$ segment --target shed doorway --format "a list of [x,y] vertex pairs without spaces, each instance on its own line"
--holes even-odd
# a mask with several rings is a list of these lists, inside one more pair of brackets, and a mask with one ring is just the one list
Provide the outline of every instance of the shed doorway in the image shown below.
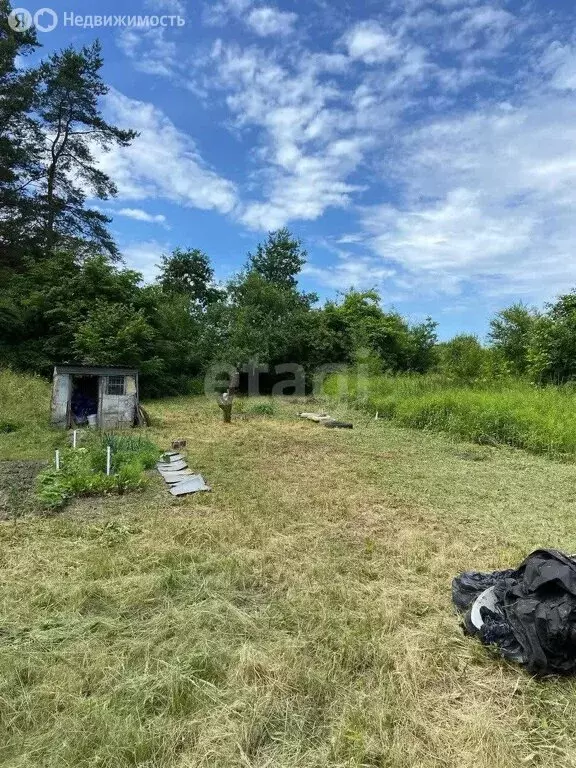
[[88,416],[98,416],[99,390],[99,377],[95,375],[72,375],[72,384],[70,406],[70,419],[73,424],[80,425],[87,424],[89,420]]

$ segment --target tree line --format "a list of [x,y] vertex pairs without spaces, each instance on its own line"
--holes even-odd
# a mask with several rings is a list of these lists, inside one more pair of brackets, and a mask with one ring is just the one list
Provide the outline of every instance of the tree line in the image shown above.
[[195,248],[179,249],[159,257],[159,275],[153,284],[144,285],[140,274],[123,266],[108,227],[110,219],[86,201],[115,197],[115,182],[99,169],[93,153],[115,145],[126,146],[138,137],[135,131],[107,124],[99,108],[108,89],[101,76],[102,58],[98,42],[79,50],[69,47],[27,68],[20,63],[40,48],[33,29],[25,33],[13,32],[7,23],[8,1],[0,0],[0,363],[49,376],[55,363],[76,362],[98,365],[126,365],[140,368],[144,393],[150,396],[191,392],[215,361],[240,368],[254,361],[272,366],[289,362],[301,364],[309,372],[323,365],[362,365],[373,373],[425,372],[438,371],[454,380],[469,382],[506,376],[523,376],[542,383],[565,381],[576,377],[576,294],[568,294],[541,312],[516,304],[493,318],[488,345],[482,345],[476,337],[463,335],[439,344],[433,319],[411,324],[397,312],[384,310],[378,292],[350,290],[338,299],[320,305],[316,295],[301,291],[297,281],[308,256],[301,242],[286,228],[272,232],[246,256],[244,267],[225,284],[217,284],[209,257]]

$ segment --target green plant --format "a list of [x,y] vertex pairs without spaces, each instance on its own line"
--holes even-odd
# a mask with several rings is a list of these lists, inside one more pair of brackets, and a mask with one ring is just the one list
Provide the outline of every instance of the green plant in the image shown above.
[[276,410],[274,404],[270,402],[270,403],[265,402],[263,403],[258,403],[254,405],[249,409],[252,414],[266,416],[273,416]]
[[[45,470],[37,477],[37,497],[45,508],[56,509],[64,505],[69,498],[76,496],[102,495],[108,493],[116,493],[121,494],[142,489],[146,483],[145,470],[153,467],[159,456],[159,449],[149,440],[140,436],[116,434],[104,434],[88,440],[85,446],[75,449],[68,448],[61,451],[60,470],[56,471],[53,467]],[[107,447],[112,447],[111,475],[106,475]]]
[[561,459],[576,458],[576,412],[573,406],[576,400],[572,386],[554,387],[539,387],[529,383],[510,378],[464,386],[455,385],[451,380],[439,375],[400,375],[396,376],[352,377],[344,380],[335,376],[326,382],[325,393],[334,400],[343,400],[357,408],[369,411],[403,426],[448,433],[481,444],[491,445],[502,444]]
[[124,464],[118,471],[114,477],[115,487],[119,494],[144,488],[147,483],[147,479],[142,470],[142,465],[135,460],[131,462]]
[[54,510],[62,506],[71,495],[71,492],[63,474],[54,468],[50,468],[45,470],[38,475],[36,482],[36,495],[42,506],[48,510]]

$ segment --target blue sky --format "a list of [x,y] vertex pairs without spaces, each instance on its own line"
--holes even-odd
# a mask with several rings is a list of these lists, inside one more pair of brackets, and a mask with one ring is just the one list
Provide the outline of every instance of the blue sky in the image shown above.
[[201,248],[211,257],[219,279],[225,279],[245,262],[247,252],[271,229],[286,225],[306,244],[310,260],[300,283],[326,299],[350,287],[379,289],[385,303],[417,321],[429,314],[439,321],[442,338],[463,330],[485,335],[490,315],[519,298],[537,306],[576,285],[576,65],[575,10],[572,2],[484,0],[404,0],[397,2],[343,0],[269,3],[264,0],[134,0],[130,3],[107,0],[79,10],[60,0],[50,3],[62,20],[64,12],[100,14],[180,14],[185,25],[151,29],[62,27],[39,35],[45,53],[71,43],[78,46],[99,37],[103,45],[106,80],[112,88],[102,107],[115,124],[142,132],[132,147],[99,156],[99,162],[118,184],[119,198],[99,205],[114,217],[112,228],[127,263],[152,280],[160,254],[176,246]]

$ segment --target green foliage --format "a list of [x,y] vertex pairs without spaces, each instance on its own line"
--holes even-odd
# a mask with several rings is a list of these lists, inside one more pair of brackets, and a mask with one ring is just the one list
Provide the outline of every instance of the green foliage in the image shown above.
[[[87,496],[114,493],[122,494],[126,492],[139,490],[145,487],[147,481],[144,471],[153,467],[159,456],[159,450],[152,442],[143,437],[117,434],[103,434],[90,441],[84,446],[76,449],[68,448],[61,451],[59,472],[53,466],[41,472],[37,479],[37,497],[46,509],[54,510],[64,505],[69,498],[76,496]],[[105,475],[107,446],[112,447],[111,475]]]
[[22,67],[22,61],[39,47],[34,27],[24,32],[12,30],[8,22],[11,7],[8,0],[0,0],[0,283],[5,269],[21,269],[23,254],[30,239],[27,233],[33,215],[21,188],[23,180],[36,178],[40,171],[38,153],[38,148],[42,146],[43,138],[33,112],[35,107],[39,72],[37,68],[26,69]]
[[96,42],[77,51],[70,47],[52,54],[41,66],[36,110],[49,143],[49,151],[42,161],[43,173],[37,185],[37,205],[41,227],[41,237],[48,252],[55,246],[70,239],[82,241],[84,249],[94,251],[103,248],[113,256],[117,256],[117,249],[106,228],[110,219],[98,210],[85,208],[86,195],[106,200],[116,194],[115,183],[97,166],[93,152],[94,145],[107,151],[111,145],[128,146],[137,135],[134,131],[120,129],[107,123],[100,112],[101,99],[109,90],[102,80],[100,72],[103,65],[100,43]]
[[531,343],[528,354],[529,361],[528,368],[532,380],[557,384],[576,379],[576,291],[560,297],[556,302],[547,306],[547,311],[535,321],[531,337]]
[[0,420],[0,434],[10,434],[17,431],[20,427],[20,425],[14,422],[5,420]]
[[489,353],[487,349],[481,345],[476,336],[464,334],[455,337],[450,341],[438,345],[438,369],[442,374],[459,382],[472,382],[485,376]]
[[250,408],[250,413],[257,415],[266,416],[273,416],[276,412],[275,406],[273,402],[261,402],[257,403]]
[[[141,295],[138,288],[140,276],[134,271],[117,269],[103,256],[91,257],[79,262],[73,253],[59,251],[39,262],[33,262],[25,273],[13,275],[0,289],[0,296],[13,307],[13,312],[19,320],[15,328],[7,317],[8,326],[0,327],[0,339],[4,339],[6,359],[19,368],[50,375],[54,364],[69,360],[71,355],[81,359],[84,353],[88,357],[93,351],[94,339],[90,331],[100,323],[101,331],[110,330],[117,340],[123,329],[106,327],[102,315],[120,314],[123,308],[137,307]],[[120,339],[131,341],[134,334],[127,331]],[[122,358],[122,351],[119,347],[116,351],[116,359]],[[101,341],[105,345],[107,339],[103,337]]]
[[336,398],[344,397],[352,404],[407,427],[446,432],[465,439],[488,445],[503,444],[554,457],[576,458],[576,398],[573,387],[539,387],[512,379],[504,379],[481,386],[457,386],[450,380],[438,375],[425,376],[386,376],[348,379],[346,388],[341,387],[336,376],[326,382],[326,394]]
[[112,466],[119,469],[125,461],[127,464],[135,454],[138,458],[138,460],[144,469],[150,469],[154,467],[158,459],[159,454],[157,446],[150,440],[145,437],[139,435],[110,433],[104,433],[101,438],[101,446],[104,451],[107,446],[111,446],[113,462]]
[[295,289],[297,285],[297,278],[306,262],[307,254],[299,240],[293,237],[288,228],[284,228],[269,233],[267,240],[264,244],[258,244],[255,254],[249,254],[248,259],[247,271],[256,273],[266,281],[287,289]]
[[87,209],[86,197],[108,199],[116,194],[115,184],[96,163],[94,147],[100,152],[108,150],[112,145],[127,146],[138,135],[133,131],[120,129],[106,122],[100,110],[101,100],[109,90],[101,77],[103,62],[100,45],[97,41],[78,50],[71,47],[55,53],[29,70],[22,66],[23,58],[33,53],[38,44],[34,31],[13,32],[6,21],[11,9],[8,0],[3,0],[0,9],[0,227],[0,239],[7,258],[0,259],[1,264],[20,272],[26,270],[30,262],[48,257],[56,247],[73,248],[80,259],[103,250],[113,258],[118,256],[117,248],[107,229],[110,219],[98,209]]
[[522,376],[527,373],[530,361],[530,351],[533,340],[533,334],[538,321],[539,314],[520,303],[500,311],[491,321],[489,337],[492,343],[493,349],[500,352],[507,365],[509,372],[515,375]]
[[160,274],[157,281],[165,293],[184,295],[193,305],[204,307],[222,297],[222,292],[214,286],[214,273],[208,256],[198,249],[183,250],[177,247],[169,256],[164,255],[161,257]]
[[74,338],[74,346],[77,351],[78,357],[84,364],[103,365],[124,365],[138,367],[145,365],[147,360],[153,358],[155,335],[154,330],[146,319],[143,309],[137,309],[133,306],[99,301],[88,313],[85,321],[80,324]]
[[292,289],[267,280],[256,272],[249,272],[241,275],[228,286],[230,301],[224,320],[227,331],[222,348],[223,358],[237,364],[245,364],[254,358],[271,365],[288,361],[301,361],[306,357],[307,321],[310,310],[307,297]]
[[[436,341],[435,324],[430,318],[420,325],[411,326],[397,313],[384,311],[381,306],[381,298],[377,291],[360,292],[351,289],[340,303],[329,302],[322,312],[317,326],[325,358],[321,361],[327,363],[342,362],[366,365],[371,373],[387,371],[427,371],[434,361],[434,346]],[[325,353],[332,353],[331,358]]]

